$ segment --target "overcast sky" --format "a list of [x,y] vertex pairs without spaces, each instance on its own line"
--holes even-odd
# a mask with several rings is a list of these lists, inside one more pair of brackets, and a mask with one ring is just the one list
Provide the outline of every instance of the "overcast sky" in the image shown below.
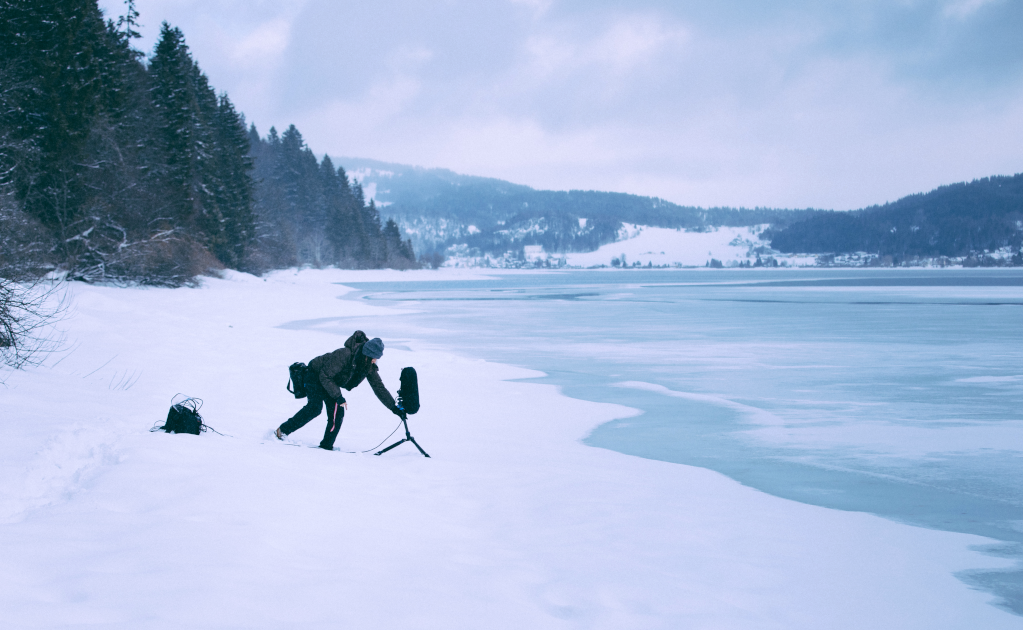
[[[195,58],[218,90],[225,91],[262,133],[294,123],[316,154],[358,156],[500,178],[540,188],[610,190],[657,196],[685,205],[857,208],[946,184],[990,175],[1023,172],[1023,0],[717,0],[704,2],[571,0],[362,0],[136,0],[143,26],[140,48],[150,54],[163,19],[182,29]],[[120,0],[100,0],[109,17],[124,12]]]

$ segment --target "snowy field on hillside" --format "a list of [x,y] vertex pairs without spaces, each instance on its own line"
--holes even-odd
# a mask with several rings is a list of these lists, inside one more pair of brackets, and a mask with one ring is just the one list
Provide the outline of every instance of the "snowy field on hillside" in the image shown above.
[[[597,425],[636,414],[630,407],[571,399],[554,386],[518,380],[538,376],[535,371],[473,358],[471,321],[459,348],[445,347],[436,330],[407,323],[412,310],[341,298],[351,291],[340,283],[479,278],[468,271],[374,272],[291,270],[260,278],[231,272],[196,289],[110,288],[72,283],[73,313],[63,322],[68,346],[37,368],[4,374],[0,439],[0,606],[3,628],[685,628],[702,629],[1021,628],[1021,619],[990,605],[991,594],[971,589],[954,576],[959,571],[1012,566],[977,549],[990,539],[908,526],[863,513],[826,509],[769,496],[706,469],[634,457],[581,443]],[[408,424],[430,460],[406,444],[382,456],[312,449],[323,433],[323,415],[293,435],[298,447],[278,443],[269,432],[302,406],[285,391],[288,365],[334,349],[356,328],[385,339],[380,375],[393,393],[404,365],[418,369],[423,408]],[[350,407],[337,443],[341,451],[363,451],[384,440],[397,422],[364,385],[347,395]],[[203,398],[202,414],[219,434],[173,435],[150,432],[178,392]],[[606,253],[642,261],[640,250],[663,250],[649,228]],[[701,266],[718,243],[739,237],[723,228],[701,240]]]
[[[612,259],[624,257],[627,264],[639,263],[644,266],[704,266],[714,259],[727,266],[736,265],[742,262],[754,263],[758,255],[752,250],[768,245],[760,240],[761,227],[716,227],[708,232],[699,232],[626,224],[623,228],[620,240],[603,246],[594,252],[566,254],[567,264],[574,267],[587,267],[612,264]],[[813,265],[817,262],[813,256],[786,256],[774,254],[777,259],[791,266]]]

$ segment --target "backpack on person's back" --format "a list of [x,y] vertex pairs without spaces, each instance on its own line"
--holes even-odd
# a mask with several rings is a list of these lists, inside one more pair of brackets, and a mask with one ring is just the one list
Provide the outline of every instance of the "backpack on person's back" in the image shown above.
[[296,399],[305,398],[308,394],[306,390],[305,381],[306,375],[308,368],[306,364],[301,362],[295,362],[289,366],[289,381],[286,387],[289,392],[293,394]]

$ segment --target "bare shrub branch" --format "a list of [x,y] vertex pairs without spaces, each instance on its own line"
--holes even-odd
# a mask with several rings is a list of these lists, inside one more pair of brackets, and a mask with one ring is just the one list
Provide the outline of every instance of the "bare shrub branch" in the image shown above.
[[66,316],[70,303],[70,299],[64,283],[47,281],[20,282],[0,277],[0,365],[16,369],[40,364],[50,352],[61,350],[66,336],[54,326]]

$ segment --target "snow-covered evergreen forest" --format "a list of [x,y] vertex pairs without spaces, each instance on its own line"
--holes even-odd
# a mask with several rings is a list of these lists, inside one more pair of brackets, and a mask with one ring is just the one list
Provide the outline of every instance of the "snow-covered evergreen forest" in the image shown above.
[[56,270],[66,272],[69,278],[90,281],[178,286],[213,270],[228,268],[253,272],[304,264],[365,268],[408,268],[416,265],[412,247],[391,220],[383,226],[374,203],[365,203],[361,188],[327,158],[319,162],[293,126],[280,135],[273,129],[262,139],[222,91],[219,95],[190,53],[182,31],[164,22],[158,44],[149,56],[134,48],[139,14],[132,0],[121,17],[107,20],[94,0],[1,0],[0,5],[0,276],[25,278]]

